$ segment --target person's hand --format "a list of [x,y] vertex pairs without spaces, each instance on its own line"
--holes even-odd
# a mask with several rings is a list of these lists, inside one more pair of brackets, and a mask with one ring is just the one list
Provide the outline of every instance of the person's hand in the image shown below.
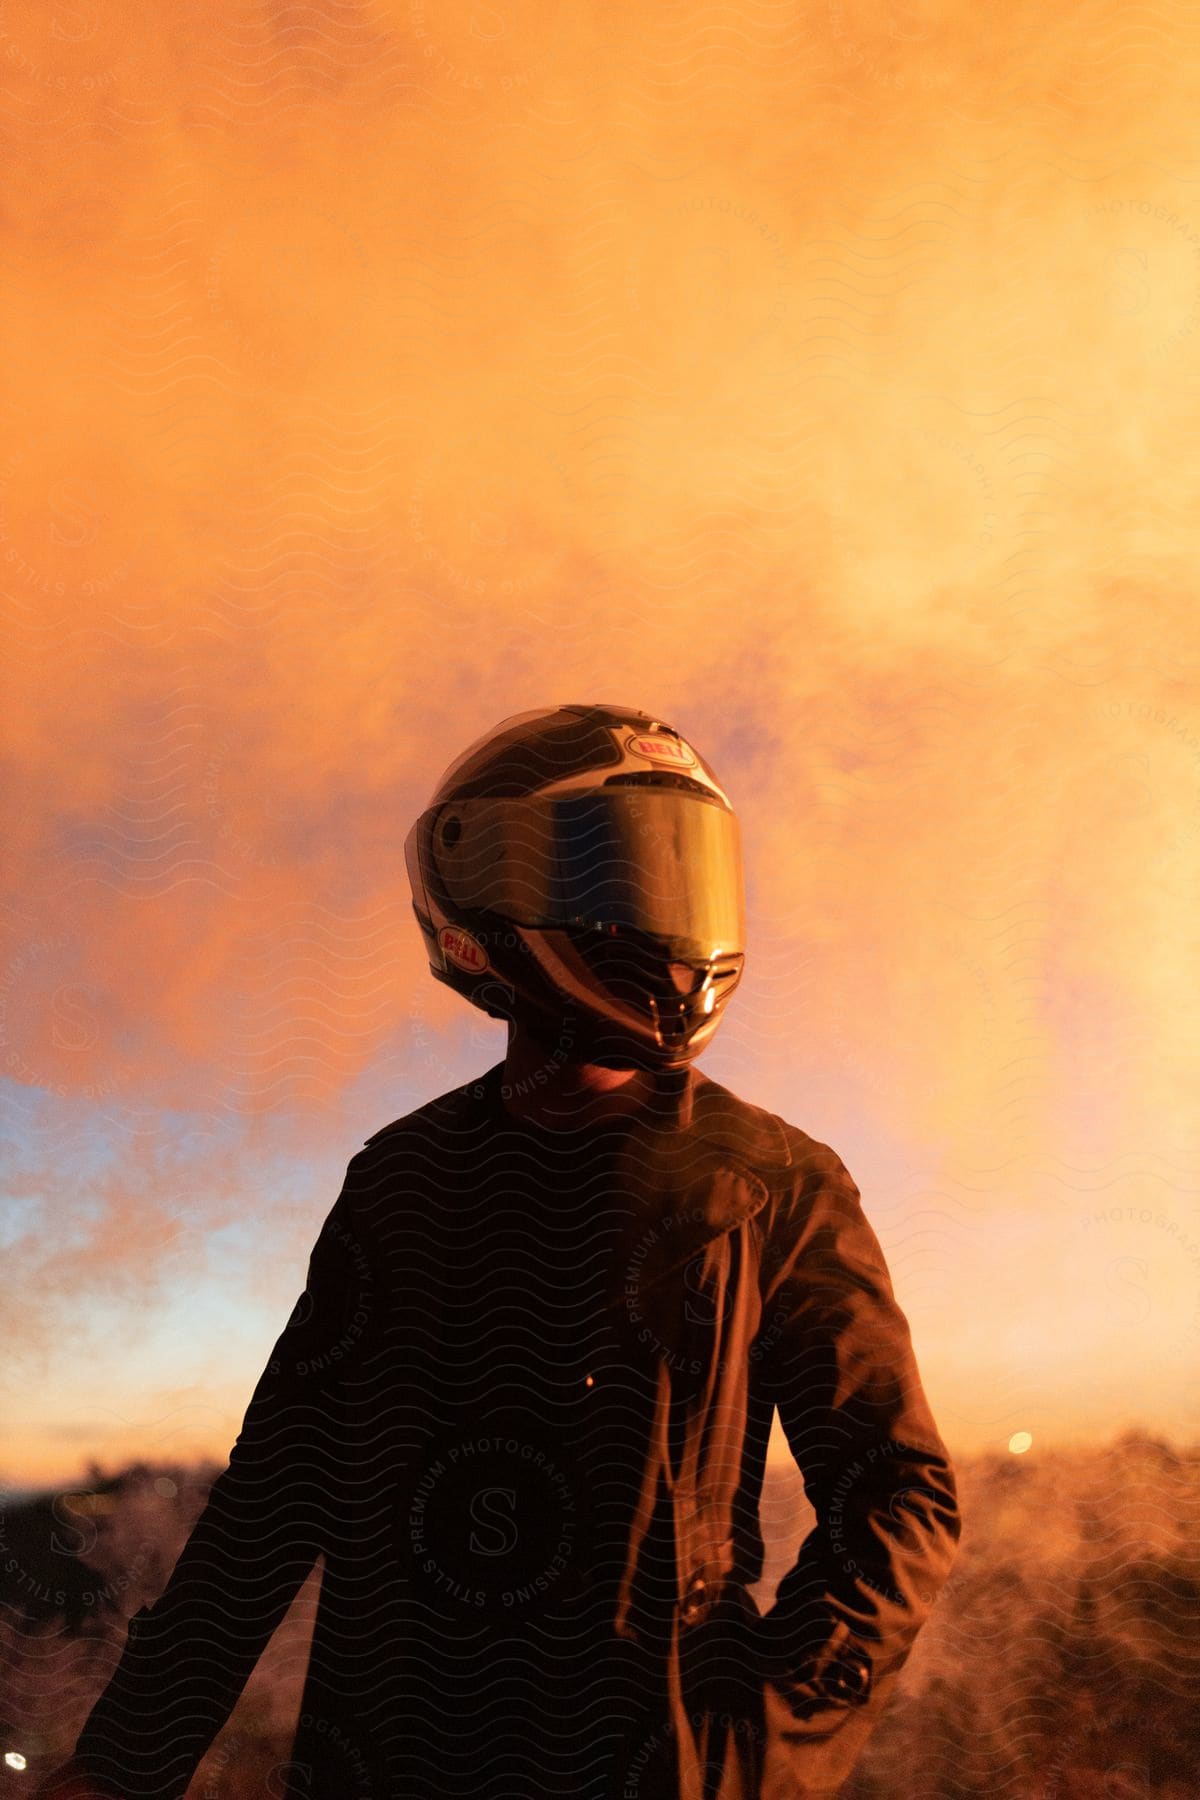
[[760,1627],[751,1652],[760,1676],[770,1682],[784,1698],[794,1718],[803,1721],[836,1715],[866,1704],[871,1694],[871,1664],[867,1657],[847,1644],[828,1648],[821,1656],[810,1658],[806,1665],[795,1667],[785,1646],[772,1642]]
[[34,1793],[33,1800],[119,1800],[118,1790],[106,1783],[100,1785],[73,1756],[51,1773]]
[[783,1697],[794,1718],[803,1722],[825,1718],[834,1718],[851,1710],[853,1702],[841,1695],[830,1691],[825,1684],[810,1677],[798,1679],[780,1671],[766,1677]]

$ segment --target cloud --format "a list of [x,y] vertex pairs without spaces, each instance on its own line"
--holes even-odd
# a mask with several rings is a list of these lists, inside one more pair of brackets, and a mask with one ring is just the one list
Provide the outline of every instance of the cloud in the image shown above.
[[[880,1170],[906,1166],[952,1194],[932,1294],[987,1236],[987,1211],[1034,1209],[1037,1167],[1074,1190],[1127,1173],[1185,1182],[1196,1047],[1180,995],[1200,847],[1191,427],[1200,317],[1200,216],[1187,175],[1195,135],[1189,55],[1149,32],[1117,54],[1108,15],[932,14],[904,0],[873,13],[606,16],[475,7],[459,13],[382,1],[335,8],[5,9],[0,45],[13,138],[5,320],[14,337],[0,482],[0,566],[8,660],[3,757],[13,799],[0,952],[0,1074],[125,1123],[166,1107],[255,1133],[291,1111],[314,1144],[373,1071],[418,1090],[428,1042],[466,1031],[457,1003],[429,981],[402,871],[402,837],[447,762],[500,717],[551,701],[614,698],[661,712],[711,752],[743,815],[752,889],[752,964],[712,1066]],[[102,1196],[116,1267],[166,1266],[149,1207],[153,1158]],[[91,1294],[88,1256],[66,1253],[59,1291]]]

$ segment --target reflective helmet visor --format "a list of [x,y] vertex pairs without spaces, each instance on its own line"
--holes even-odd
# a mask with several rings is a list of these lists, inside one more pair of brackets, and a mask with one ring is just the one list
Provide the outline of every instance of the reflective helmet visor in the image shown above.
[[447,802],[433,829],[434,855],[448,894],[458,907],[491,911],[527,927],[634,931],[662,940],[675,952],[708,955],[743,949],[744,925],[739,834],[735,815],[720,804],[692,792],[656,787],[612,786],[584,793]]

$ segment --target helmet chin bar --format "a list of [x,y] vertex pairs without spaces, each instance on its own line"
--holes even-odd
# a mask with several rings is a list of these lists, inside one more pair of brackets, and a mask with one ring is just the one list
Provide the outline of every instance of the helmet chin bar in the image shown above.
[[585,1063],[617,1070],[638,1070],[654,1073],[685,1069],[697,1052],[685,1046],[681,1051],[655,1046],[624,1032],[611,1022],[584,1013],[572,1003],[566,1001],[558,1014],[524,1005],[518,999],[512,1023],[530,1035],[546,1051],[547,1059],[576,1064]]
[[[579,1043],[588,1045],[588,1053],[578,1050],[572,1060],[599,1061],[619,1057],[618,1066],[657,1069],[685,1068],[716,1033],[725,997],[737,983],[728,978],[740,970],[741,958],[708,957],[689,995],[678,993],[670,1000],[644,989],[644,1010],[611,996],[608,1014],[598,1012],[585,965],[575,966],[578,956],[568,932],[549,930],[536,931],[516,926],[532,961],[536,964],[557,1011],[571,1014],[576,1021]],[[536,1012],[545,1010],[539,1001]]]

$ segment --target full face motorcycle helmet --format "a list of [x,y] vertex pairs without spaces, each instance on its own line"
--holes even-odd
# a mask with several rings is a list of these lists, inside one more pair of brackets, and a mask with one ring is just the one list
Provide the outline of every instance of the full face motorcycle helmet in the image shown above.
[[729,799],[701,755],[671,725],[634,709],[594,703],[515,714],[471,745],[448,769],[406,838],[405,853],[415,913],[426,943],[432,973],[491,1016],[521,1023],[543,1042],[569,1042],[571,1057],[654,1070],[682,1070],[711,1040],[743,969],[745,924],[739,831]]

